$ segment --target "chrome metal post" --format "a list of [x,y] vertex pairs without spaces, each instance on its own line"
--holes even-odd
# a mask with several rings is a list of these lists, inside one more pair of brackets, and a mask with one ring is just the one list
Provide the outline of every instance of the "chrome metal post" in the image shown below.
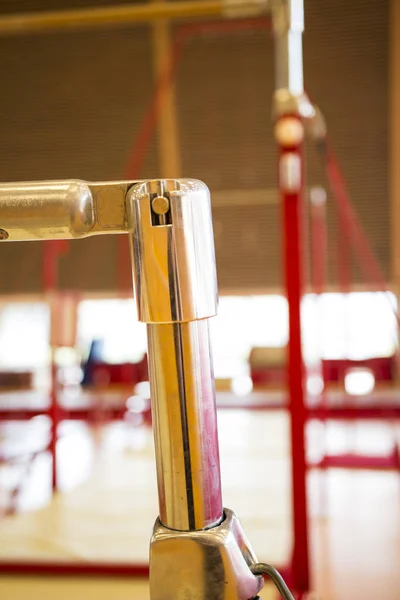
[[272,0],[271,4],[272,18],[272,22],[275,38],[275,89],[277,94],[288,93],[295,97],[303,94],[303,70],[302,37],[304,26],[304,17],[303,0]]
[[207,529],[220,523],[223,517],[214,385],[208,319],[217,313],[216,275],[209,195],[206,186],[196,181],[162,181],[135,186],[130,195],[132,211],[132,249],[135,267],[134,273],[139,319],[147,322],[150,377],[159,495],[160,519],[164,526],[177,530]]
[[223,517],[216,415],[208,323],[206,319],[186,323],[147,325],[154,434],[157,462],[160,520],[167,528],[184,531],[207,529],[220,523]]
[[237,517],[222,505],[214,382],[208,319],[217,313],[217,285],[209,192],[204,184],[195,180],[159,180],[140,182],[91,183],[79,181],[48,182],[0,185],[0,240],[9,241],[84,237],[97,234],[128,232],[130,236],[135,287],[139,318],[147,323],[150,376],[160,511],[155,524],[150,549],[150,600],[249,600],[256,597],[263,584],[261,573],[268,573],[280,582],[279,577],[271,567],[258,563]]
[[231,511],[223,510],[222,504],[214,381],[208,321],[217,312],[217,287],[210,200],[207,187],[199,181],[187,180],[139,183],[129,193],[131,241],[136,297],[139,319],[147,323],[150,377],[159,498],[160,515],[155,525],[150,550],[150,593],[152,600],[220,600],[225,599],[248,600],[256,596],[262,585],[262,578],[253,574],[249,568],[256,560],[238,520]]
[[317,106],[313,105],[304,89],[303,72],[303,62],[302,39],[304,27],[304,0],[271,0],[271,11],[274,40],[275,68],[275,86],[273,112],[274,119],[278,119],[283,116],[296,116],[303,119],[308,133],[313,137],[319,138],[324,137],[326,130],[325,122],[321,112]]

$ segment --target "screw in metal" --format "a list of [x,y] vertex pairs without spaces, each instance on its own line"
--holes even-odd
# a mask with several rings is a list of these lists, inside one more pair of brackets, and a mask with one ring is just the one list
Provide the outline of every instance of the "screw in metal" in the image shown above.
[[169,208],[169,201],[167,197],[163,196],[156,196],[152,201],[152,209],[156,214],[160,215],[164,215],[168,212]]

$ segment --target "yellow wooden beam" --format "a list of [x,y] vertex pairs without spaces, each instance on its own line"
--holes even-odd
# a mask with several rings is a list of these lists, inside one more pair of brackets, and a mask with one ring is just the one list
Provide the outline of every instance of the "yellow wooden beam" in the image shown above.
[[[159,159],[162,178],[177,178],[181,177],[180,151],[179,145],[175,102],[175,87],[172,81],[170,87],[165,95],[158,122],[158,133]],[[166,59],[171,55],[171,39],[168,21],[162,20],[153,23],[153,46],[154,68],[156,78],[158,78],[164,68]]]
[[149,22],[162,19],[174,20],[207,17],[228,16],[255,16],[263,12],[265,7],[261,0],[237,0],[233,3],[228,0],[199,0],[177,1],[172,0],[171,2],[162,2],[158,1],[140,4],[113,6],[94,8],[35,12],[37,13],[19,13],[0,16],[0,36],[6,36],[86,28],[105,27],[135,23]]

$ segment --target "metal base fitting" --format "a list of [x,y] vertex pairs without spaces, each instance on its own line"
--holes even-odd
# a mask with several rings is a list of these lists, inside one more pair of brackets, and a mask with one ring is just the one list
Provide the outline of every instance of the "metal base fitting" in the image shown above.
[[221,524],[208,530],[186,531],[176,531],[164,527],[158,518],[155,525],[150,547],[150,596],[152,600],[249,600],[255,597],[264,585],[263,577],[252,573],[249,567],[257,562],[240,522],[231,510],[225,508],[224,513],[225,517]]

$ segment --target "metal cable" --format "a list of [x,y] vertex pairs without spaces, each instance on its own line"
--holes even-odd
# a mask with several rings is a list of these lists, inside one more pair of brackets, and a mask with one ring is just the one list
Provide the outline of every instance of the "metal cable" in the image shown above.
[[277,570],[272,566],[266,563],[255,563],[249,567],[251,571],[254,575],[266,575],[272,580],[279,592],[283,600],[295,600],[291,593],[283,578]]

